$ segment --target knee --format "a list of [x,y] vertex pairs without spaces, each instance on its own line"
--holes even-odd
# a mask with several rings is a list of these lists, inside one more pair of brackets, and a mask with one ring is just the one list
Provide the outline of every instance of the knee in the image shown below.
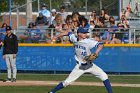
[[16,69],[16,65],[12,65],[12,69]]
[[105,72],[101,74],[100,78],[103,82],[104,81],[109,78],[108,77],[108,76]]

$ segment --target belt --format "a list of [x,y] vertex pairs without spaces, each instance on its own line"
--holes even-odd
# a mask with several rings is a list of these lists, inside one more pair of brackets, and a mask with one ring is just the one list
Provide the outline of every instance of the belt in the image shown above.
[[[86,63],[88,62],[84,63],[81,63],[81,65],[88,65],[88,63],[92,64],[91,63],[93,62],[90,62]],[[80,64],[78,61],[75,63]]]

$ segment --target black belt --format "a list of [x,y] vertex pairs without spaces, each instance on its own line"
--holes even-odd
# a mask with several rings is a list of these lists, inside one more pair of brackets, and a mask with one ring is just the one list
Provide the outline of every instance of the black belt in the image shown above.
[[[86,63],[81,63],[81,65],[84,65],[82,66],[87,65],[88,65],[87,61]],[[93,62],[88,62],[91,64]],[[77,63],[78,64],[79,64],[78,60]]]

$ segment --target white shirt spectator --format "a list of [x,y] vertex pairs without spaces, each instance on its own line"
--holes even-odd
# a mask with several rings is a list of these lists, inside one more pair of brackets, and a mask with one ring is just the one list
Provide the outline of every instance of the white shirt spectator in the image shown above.
[[52,9],[51,11],[50,24],[52,24],[55,18],[56,14],[57,14],[56,9]]

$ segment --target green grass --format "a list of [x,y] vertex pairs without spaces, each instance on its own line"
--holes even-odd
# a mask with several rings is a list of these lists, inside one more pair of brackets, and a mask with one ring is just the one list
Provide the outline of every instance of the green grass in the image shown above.
[[[45,93],[45,92],[50,90],[55,86],[10,86],[6,85],[8,86],[0,86],[0,93]],[[43,81],[41,80],[47,81],[51,80],[52,81],[54,80],[61,81],[65,80],[68,75],[69,74],[64,75],[56,74],[32,74],[18,73],[17,75],[17,79],[20,80],[39,80]],[[58,93],[107,93],[105,87],[88,86],[69,86],[57,92]],[[114,76],[110,75],[112,76],[109,75],[109,76],[111,83],[124,83],[122,84],[126,83],[135,84],[140,84],[140,76],[136,75],[138,76],[126,76],[128,75],[124,76],[118,75]],[[113,89],[114,93],[140,93],[140,88],[138,87],[139,88],[125,87],[113,87]],[[76,81],[89,82],[100,82],[102,81],[97,78],[91,75],[87,74],[86,74],[82,76]],[[1,73],[0,75],[0,79],[4,79],[6,78],[6,74],[5,73]]]
[[[0,93],[45,93],[45,92],[50,90],[54,87],[52,86],[23,86],[25,87],[20,86],[16,87],[18,86],[14,87],[16,86],[2,86],[4,87],[0,87]],[[86,86],[69,86],[65,88],[64,88],[56,93],[107,93],[105,89],[105,87],[100,87],[90,86],[86,87],[88,86],[84,87]],[[113,89],[114,93],[138,93],[140,92],[140,88],[134,88],[118,87],[113,87]]]
[[[17,75],[17,79],[20,80],[34,80],[47,81],[51,80],[51,81],[55,80],[58,81],[62,81],[66,79],[68,75],[69,74],[64,75],[56,74],[27,74],[23,73],[22,75],[22,73],[18,73]],[[115,76],[109,76],[110,81],[113,83],[124,83],[128,84],[126,83],[135,84],[140,84],[140,76],[136,75],[138,76],[130,76],[126,75],[126,76],[117,75]],[[89,82],[101,82],[101,80],[92,75],[86,74],[82,76],[76,81]],[[6,78],[6,74],[0,74],[1,78],[0,76],[1,79],[5,79]]]

